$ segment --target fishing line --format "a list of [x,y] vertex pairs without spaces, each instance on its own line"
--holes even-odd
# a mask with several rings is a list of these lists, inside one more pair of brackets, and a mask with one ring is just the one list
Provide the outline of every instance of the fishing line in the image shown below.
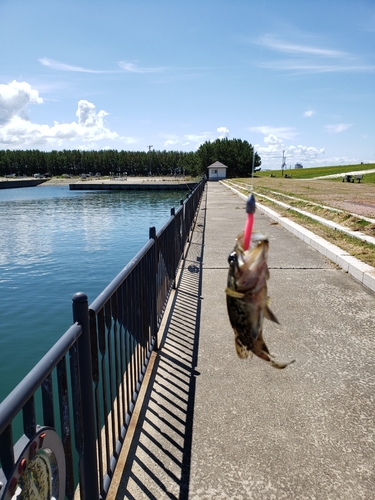
[[[247,217],[244,230],[243,248],[246,252],[250,245],[253,225],[254,221],[254,215],[256,208],[256,203],[255,198],[253,193],[254,189],[254,183],[255,159],[255,144],[252,145],[253,150],[252,159],[252,164],[250,184],[249,196],[246,203],[246,209]],[[263,5],[261,19],[261,35],[263,32],[264,12],[265,0],[263,0]],[[257,72],[258,74],[258,82],[259,80],[260,67]],[[260,52],[262,49],[262,43],[261,46]]]
[[[253,146],[252,164],[250,184],[250,194],[253,194],[254,186],[253,187],[254,180],[253,182],[254,177],[255,167],[255,145],[253,141],[252,148]],[[259,54],[260,58],[257,70],[256,72],[257,74],[255,81],[258,81],[257,89],[260,85],[261,75],[260,76],[261,68],[260,61],[262,60],[262,56],[263,46],[261,38],[258,45],[260,45]],[[262,5],[260,29],[260,36],[263,36],[264,27],[265,11],[265,0],[263,0]]]

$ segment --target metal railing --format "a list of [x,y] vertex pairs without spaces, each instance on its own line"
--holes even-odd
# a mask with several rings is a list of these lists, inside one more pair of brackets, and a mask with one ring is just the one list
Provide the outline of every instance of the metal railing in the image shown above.
[[73,324],[49,351],[0,405],[0,499],[22,498],[32,482],[42,498],[70,499],[77,498],[92,500],[106,497],[144,375],[152,350],[157,348],[157,335],[170,293],[175,286],[178,267],[191,232],[204,188],[202,180],[180,205],[176,211],[172,208],[170,220],[158,231],[150,227],[150,239],[143,248],[89,306],[87,297],[82,291],[73,296]]

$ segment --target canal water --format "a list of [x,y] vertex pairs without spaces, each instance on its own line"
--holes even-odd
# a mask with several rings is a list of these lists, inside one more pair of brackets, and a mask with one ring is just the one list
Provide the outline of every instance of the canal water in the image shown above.
[[0,190],[0,402],[9,393],[66,330],[72,323],[72,296],[79,291],[86,292],[90,304],[129,261],[148,241],[150,226],[155,226],[158,231],[169,218],[171,208],[179,206],[181,200],[187,194],[182,191],[112,191],[108,192],[82,191],[71,191],[66,186],[40,186],[36,187]]

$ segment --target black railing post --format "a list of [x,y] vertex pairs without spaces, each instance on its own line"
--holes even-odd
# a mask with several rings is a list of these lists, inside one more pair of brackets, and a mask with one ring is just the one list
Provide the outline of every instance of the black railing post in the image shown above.
[[172,261],[171,267],[173,270],[173,281],[172,288],[175,289],[176,287],[176,282],[177,268],[176,270],[178,260],[176,254],[178,246],[179,248],[179,243],[180,237],[177,231],[176,225],[175,212],[175,207],[172,207],[171,210],[170,214],[174,219],[172,223],[173,232],[172,241],[172,245],[173,251],[171,259]]
[[82,462],[80,470],[80,489],[81,497],[85,500],[95,500],[99,498],[96,444],[94,403],[92,375],[91,349],[88,304],[88,296],[82,292],[78,292],[72,297],[73,307],[73,321],[78,323],[82,329],[82,334],[78,340],[78,351],[81,394],[83,427],[82,431],[83,437],[83,447]]
[[5,475],[7,479],[10,479],[12,474],[15,460],[13,442],[13,437],[12,426],[13,425],[9,424],[0,435],[0,456],[2,468]]
[[180,249],[181,259],[184,260],[184,255],[185,235],[186,234],[185,227],[185,210],[184,201],[182,200],[180,200],[180,205],[182,208],[181,228],[181,240]]
[[157,295],[158,291],[157,289],[158,257],[158,248],[156,232],[156,228],[153,226],[149,228],[149,238],[154,240],[154,253],[152,261],[153,261],[153,268],[150,275],[154,277],[151,281],[150,294],[151,305],[150,316],[150,321],[151,337],[154,337],[155,341],[155,349],[158,350],[159,348],[157,336]]

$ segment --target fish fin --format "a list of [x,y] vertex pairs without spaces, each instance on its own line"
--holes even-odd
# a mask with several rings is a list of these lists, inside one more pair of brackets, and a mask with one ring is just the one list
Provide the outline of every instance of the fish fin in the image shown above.
[[295,362],[295,360],[289,361],[291,362],[283,363],[279,362],[272,359],[274,356],[270,354],[266,345],[261,334],[258,339],[254,344],[254,349],[253,351],[256,356],[264,360],[269,363],[273,367],[279,369],[283,369],[289,365]]
[[243,298],[245,294],[240,292],[238,292],[228,287],[225,289],[225,293],[230,296],[234,298]]
[[260,313],[257,318],[257,322],[256,323],[252,325],[251,331],[252,339],[255,341],[259,339],[259,338],[262,339],[262,333],[263,315],[261,310]]
[[249,355],[249,350],[241,341],[237,332],[235,331],[234,330],[235,335],[235,339],[234,337],[235,342],[235,346],[237,354],[240,359],[244,359],[248,357]]
[[270,309],[268,305],[269,304],[267,304],[264,310],[264,317],[271,321],[276,322],[274,323],[280,324],[280,323],[275,315]]
[[270,353],[268,348],[263,338],[263,333],[261,330],[260,332],[257,339],[254,343],[254,352],[256,355],[256,351],[259,350],[259,351],[264,353],[267,356],[273,357],[274,356]]
[[269,353],[268,353],[263,350],[259,350],[261,351],[254,352],[255,355],[269,363],[272,367],[279,369],[283,369],[287,367],[289,365],[295,362],[295,360],[292,360],[288,362],[284,363],[279,362],[271,358],[274,357]]
[[272,367],[279,369],[283,369],[289,365],[294,363],[295,361],[296,360],[292,360],[286,363],[281,363],[276,361],[270,360],[269,359],[269,363],[270,363]]

